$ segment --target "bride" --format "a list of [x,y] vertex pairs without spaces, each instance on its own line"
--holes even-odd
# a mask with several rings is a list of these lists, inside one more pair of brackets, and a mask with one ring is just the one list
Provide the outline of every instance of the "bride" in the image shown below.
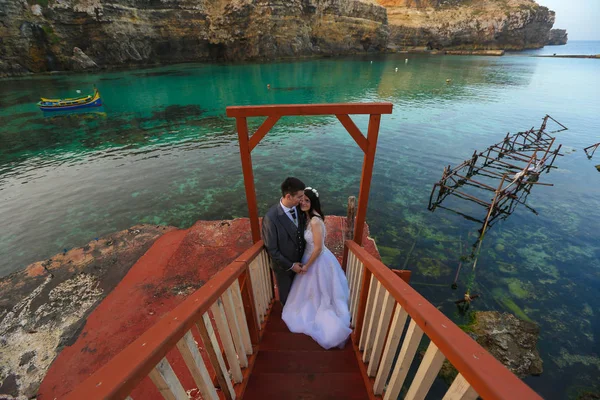
[[300,204],[300,209],[306,214],[308,223],[304,234],[306,242],[306,248],[302,260],[304,273],[298,274],[294,279],[291,290],[282,312],[282,317],[291,332],[309,335],[324,348],[343,347],[351,332],[350,325],[350,317],[348,304],[349,290],[346,277],[339,263],[333,253],[325,247],[324,242],[326,231],[324,221],[325,217],[321,209],[317,190],[309,187],[305,189],[303,198]]

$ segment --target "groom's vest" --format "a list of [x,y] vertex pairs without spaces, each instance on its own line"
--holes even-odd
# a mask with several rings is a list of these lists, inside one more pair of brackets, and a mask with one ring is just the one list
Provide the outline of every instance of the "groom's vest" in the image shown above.
[[306,223],[305,218],[301,218],[304,223],[299,222],[301,221],[299,218],[299,221],[296,234],[297,234],[296,238],[297,242],[298,258],[298,260],[301,260],[305,249],[304,232],[302,228],[304,227]]

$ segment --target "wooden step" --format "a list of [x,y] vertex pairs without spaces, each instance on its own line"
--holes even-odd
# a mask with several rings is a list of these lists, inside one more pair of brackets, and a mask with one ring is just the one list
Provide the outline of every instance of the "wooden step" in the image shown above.
[[281,305],[275,302],[261,341],[255,365],[243,397],[245,399],[264,399],[307,400],[368,399],[368,395],[351,343],[347,343],[344,349],[336,349],[326,350],[321,347],[309,336],[290,332],[281,317]]
[[[324,349],[308,335],[291,333],[289,332],[272,332],[267,329],[260,344],[260,351],[271,350],[305,351],[323,351]],[[333,352],[352,351],[352,347],[348,342],[343,350],[336,348],[328,350],[326,351]]]
[[[369,399],[362,376],[358,371],[353,373],[253,373],[250,379],[244,396],[244,400],[265,399],[306,400],[337,400],[341,399],[354,400]],[[356,359],[353,364],[356,365]]]
[[278,316],[272,316],[269,320],[267,324],[267,330],[271,332],[289,332],[289,330],[287,326],[283,320],[282,320],[280,315]]
[[329,351],[325,350],[319,351],[286,351],[284,350],[272,351],[261,350],[258,355],[255,366],[253,370],[253,374],[269,373],[313,373],[317,374],[326,373],[354,373],[358,371],[356,357],[353,351]]

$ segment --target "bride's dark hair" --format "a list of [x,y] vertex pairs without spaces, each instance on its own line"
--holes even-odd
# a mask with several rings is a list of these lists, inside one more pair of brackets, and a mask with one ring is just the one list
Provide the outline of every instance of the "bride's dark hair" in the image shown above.
[[324,213],[322,212],[320,203],[319,199],[315,193],[312,189],[305,189],[304,194],[309,198],[311,205],[309,210],[308,211],[309,216],[311,219],[314,215],[320,218],[324,221],[325,217]]

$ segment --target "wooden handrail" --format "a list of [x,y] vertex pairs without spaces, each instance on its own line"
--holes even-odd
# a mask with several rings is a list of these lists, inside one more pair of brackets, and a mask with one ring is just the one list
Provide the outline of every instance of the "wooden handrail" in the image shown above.
[[[373,275],[430,339],[480,396],[485,399],[540,399],[542,398],[509,370],[415,290],[381,262],[371,255],[352,240],[347,240],[346,246],[363,264],[368,271]],[[359,304],[363,309],[363,315],[367,297],[363,294],[364,304]],[[364,323],[359,320],[358,324]]]
[[258,255],[263,248],[263,242],[259,241],[214,276],[206,283],[165,316],[101,368],[67,395],[66,399],[75,400],[86,399],[125,398],[153,369],[202,316],[248,267],[250,262]]
[[251,106],[230,106],[226,108],[226,116],[231,117],[282,116],[298,116],[317,115],[340,114],[391,114],[393,105],[390,103],[331,103],[329,104],[291,104],[273,105]]

